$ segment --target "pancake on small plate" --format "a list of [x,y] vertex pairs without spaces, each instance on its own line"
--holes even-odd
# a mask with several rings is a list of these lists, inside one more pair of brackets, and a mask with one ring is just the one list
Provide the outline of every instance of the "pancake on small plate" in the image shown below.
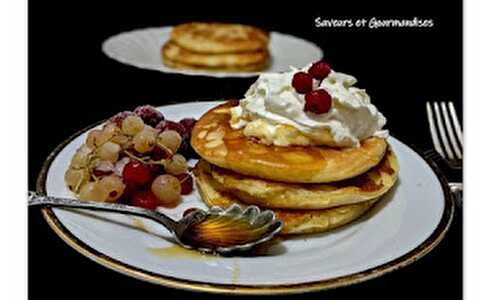
[[192,22],[175,26],[170,35],[170,39],[162,46],[162,60],[165,65],[174,68],[194,69],[197,70],[242,72],[249,71],[258,71],[267,67],[270,60],[268,48],[269,40],[269,34],[262,30],[251,26],[239,24],[213,23]]
[[[285,235],[296,234],[305,234],[325,232],[349,223],[360,217],[369,210],[378,199],[376,198],[371,200],[332,208],[315,210],[298,210],[272,209],[276,214],[278,218],[284,222],[284,226],[281,233]],[[213,206],[228,207],[235,203],[245,207],[246,204],[238,200],[238,198],[230,193],[216,190],[217,185],[211,176],[199,163],[194,170],[195,173],[196,183],[202,199],[209,207]]]
[[215,55],[206,53],[192,52],[184,49],[172,42],[167,42],[162,48],[164,63],[172,67],[184,67],[207,69],[222,69],[227,70],[231,69],[236,70],[256,70],[265,67],[268,61],[269,53],[265,50],[250,52],[224,53]]
[[269,34],[261,29],[251,26],[239,24],[215,23],[192,22],[175,26],[171,33],[171,40],[181,47],[189,51],[193,52],[215,54],[263,51],[267,50],[269,39]]

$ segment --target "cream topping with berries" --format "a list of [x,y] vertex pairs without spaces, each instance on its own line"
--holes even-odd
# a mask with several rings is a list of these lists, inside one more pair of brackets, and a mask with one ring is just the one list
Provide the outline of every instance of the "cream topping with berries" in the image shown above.
[[259,138],[262,142],[279,146],[300,145],[324,145],[336,147],[358,147],[361,140],[374,136],[385,138],[389,135],[387,131],[382,129],[386,122],[385,118],[370,101],[369,97],[365,90],[354,87],[356,79],[352,76],[331,70],[326,63],[321,62],[300,70],[293,69],[289,72],[262,74],[246,93],[240,104],[231,110],[231,128],[236,129],[243,129],[245,135]]

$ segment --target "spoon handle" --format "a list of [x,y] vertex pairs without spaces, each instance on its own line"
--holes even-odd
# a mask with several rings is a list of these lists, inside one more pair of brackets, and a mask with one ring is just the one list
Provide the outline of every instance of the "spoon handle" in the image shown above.
[[114,212],[143,217],[156,221],[162,224],[172,232],[175,232],[178,225],[176,221],[165,215],[157,211],[122,204],[88,201],[81,201],[76,199],[64,198],[49,196],[34,192],[29,191],[28,196],[28,206],[38,206],[61,207],[85,209],[92,210]]

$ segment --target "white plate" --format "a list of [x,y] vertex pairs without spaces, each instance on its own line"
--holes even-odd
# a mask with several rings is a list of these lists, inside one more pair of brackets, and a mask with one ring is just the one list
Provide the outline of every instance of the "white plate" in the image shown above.
[[[175,251],[174,244],[169,241],[170,234],[159,225],[145,220],[108,213],[85,213],[60,209],[44,209],[44,215],[56,233],[78,251],[105,266],[137,278],[174,287],[214,292],[262,294],[300,292],[340,286],[370,279],[408,264],[430,251],[441,239],[449,226],[454,208],[447,192],[431,167],[413,150],[392,136],[389,140],[399,160],[401,169],[398,183],[376,206],[370,213],[354,223],[324,234],[303,236],[285,240],[271,248],[268,255],[253,257],[221,257],[193,255]],[[39,191],[44,191],[50,195],[72,197],[71,193],[65,186],[63,176],[77,147],[83,143],[86,129],[58,147],[48,159],[39,179]],[[186,117],[200,117],[206,110],[221,102],[196,102],[159,107],[167,118],[177,120]],[[179,207],[164,211],[177,219],[187,207],[205,207],[196,190],[190,195],[185,197]],[[144,227],[147,231],[138,230],[133,226]]]
[[[161,51],[163,44],[168,40],[172,27],[163,27],[161,28],[153,28],[141,29],[123,33],[110,37],[104,42],[102,47],[103,51],[107,56],[120,62],[126,64],[141,68],[160,71],[167,73],[178,73],[188,75],[200,75],[216,77],[249,77],[258,75],[261,72],[234,72],[185,70],[166,67],[162,62]],[[275,32],[271,32],[270,46],[271,62],[269,67],[262,72],[282,72],[288,70],[291,65],[300,68],[312,62],[320,60],[323,56],[322,50],[316,45],[310,42],[291,35]]]

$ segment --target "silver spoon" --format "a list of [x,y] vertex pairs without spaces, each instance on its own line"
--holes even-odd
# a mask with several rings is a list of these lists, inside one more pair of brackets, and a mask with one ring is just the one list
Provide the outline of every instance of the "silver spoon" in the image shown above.
[[224,210],[219,207],[213,207],[206,211],[199,209],[195,209],[178,221],[174,220],[157,210],[151,210],[122,204],[97,202],[47,196],[29,191],[29,206],[38,205],[52,207],[62,207],[95,210],[113,212],[144,217],[155,221],[166,227],[175,237],[178,243],[185,248],[194,249],[204,252],[216,252],[224,254],[235,251],[246,251],[259,244],[269,240],[282,230],[283,225],[282,221],[278,220],[273,212],[269,210],[262,211],[256,206],[249,206],[243,210],[240,206],[235,204]]

